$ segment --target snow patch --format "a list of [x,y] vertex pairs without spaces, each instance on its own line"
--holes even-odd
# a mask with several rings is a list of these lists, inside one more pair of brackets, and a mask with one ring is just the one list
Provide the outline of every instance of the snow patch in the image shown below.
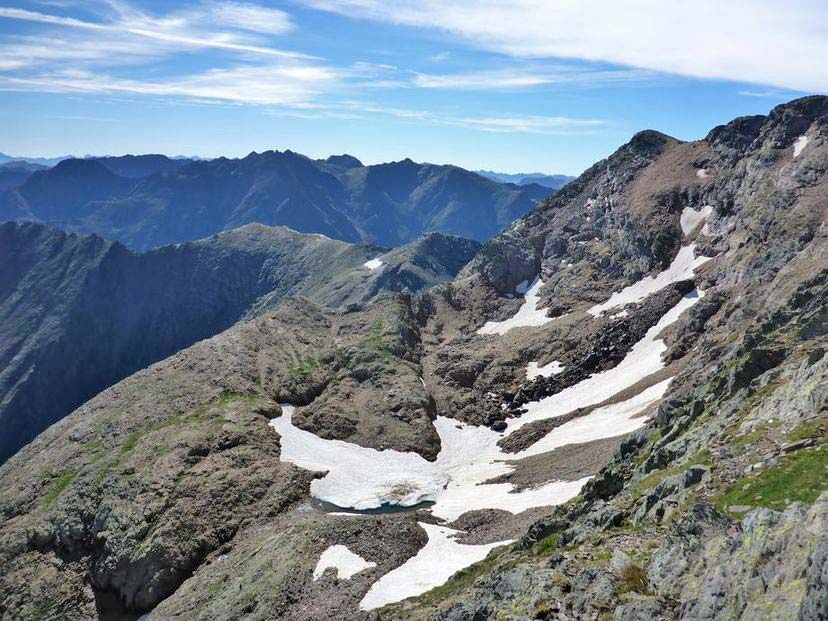
[[416,596],[443,584],[456,572],[484,559],[493,548],[511,543],[511,541],[504,541],[481,545],[466,545],[455,542],[453,537],[459,532],[446,527],[424,523],[418,523],[428,534],[428,542],[419,552],[405,563],[385,575],[374,583],[361,601],[359,607],[363,610],[372,610],[407,598]]
[[553,430],[538,442],[512,456],[517,459],[545,453],[568,444],[580,444],[631,433],[644,425],[648,419],[639,415],[649,407],[660,401],[666,392],[672,378],[668,378],[625,401],[595,409],[588,415],[574,419],[568,423]]
[[698,210],[695,210],[689,207],[684,208],[680,217],[680,223],[683,235],[690,235],[702,221],[707,221],[713,211],[712,206],[707,205]]
[[[583,408],[601,403],[663,368],[661,357],[667,348],[663,341],[656,338],[662,330],[676,321],[681,314],[695,304],[704,294],[698,290],[694,290],[686,295],[646,332],[643,338],[634,345],[622,361],[611,369],[595,374],[580,382],[544,399],[526,404],[527,412],[518,418],[508,421],[507,431],[510,433],[530,422],[562,416],[578,408]],[[573,421],[557,429],[566,429]]]
[[695,256],[695,243],[681,248],[668,269],[654,276],[648,276],[637,282],[624,288],[622,291],[613,293],[608,301],[591,307],[587,312],[595,317],[599,317],[603,312],[616,307],[632,303],[639,303],[648,296],[675,282],[692,279],[696,268],[711,260],[711,257]]
[[626,310],[623,310],[610,316],[611,319],[615,319],[627,317],[630,313]]
[[530,287],[527,280],[515,287],[517,293],[525,294],[523,303],[514,316],[504,321],[489,321],[476,332],[479,334],[495,334],[502,335],[515,328],[522,327],[537,327],[547,323],[553,319],[546,316],[545,309],[538,309],[539,293],[544,284],[538,275],[533,281]]
[[542,367],[539,367],[536,361],[529,362],[526,371],[526,377],[531,380],[537,377],[548,377],[563,372],[564,368],[559,361],[556,360]]
[[809,138],[804,135],[798,137],[794,144],[794,150],[793,157],[795,158],[799,156],[802,152],[809,142]]
[[703,168],[696,170],[696,176],[701,179],[706,178],[710,175],[709,174],[707,170]]
[[318,580],[325,572],[329,568],[335,569],[339,579],[349,579],[354,575],[362,571],[376,566],[376,563],[367,561],[360,556],[352,552],[345,545],[332,545],[322,553],[313,573],[313,581]]
[[374,258],[364,263],[364,267],[365,267],[372,271],[378,269],[383,265],[383,261],[379,258]]
[[[433,463],[414,453],[372,449],[338,440],[326,440],[292,425],[293,406],[283,405],[283,414],[269,423],[280,436],[281,459],[325,475],[311,483],[311,496],[337,505],[357,509],[377,508],[385,504],[412,506],[426,500],[434,501],[431,511],[434,516],[450,522],[471,510],[500,509],[516,513],[535,507],[561,504],[577,495],[590,476],[576,481],[551,481],[517,493],[511,483],[485,483],[515,470],[514,460],[550,451],[567,444],[587,442],[629,433],[647,422],[641,415],[663,397],[672,378],[666,379],[623,401],[597,408],[586,416],[574,419],[556,428],[533,445],[516,454],[503,453],[497,443],[504,436],[485,427],[471,426],[446,417],[437,417],[434,425],[441,442],[441,451]],[[663,368],[661,357],[667,347],[657,336],[703,296],[699,290],[687,294],[653,326],[616,367],[594,375],[547,398],[527,404],[525,414],[508,421],[506,436],[534,421],[561,416],[575,410],[604,402]],[[428,544],[413,557],[375,582],[359,606],[366,611],[421,593],[444,583],[453,573],[484,558],[492,548],[509,542],[467,547],[451,539],[457,532],[440,525],[421,524],[429,536]],[[327,562],[340,571],[340,559]]]
[[[512,472],[514,455],[502,452],[497,443],[504,436],[486,427],[468,425],[446,417],[437,417],[434,424],[441,441],[441,449],[435,461],[429,462],[416,453],[387,450],[380,451],[339,440],[327,440],[294,426],[291,421],[294,407],[285,405],[282,416],[269,423],[281,435],[281,459],[309,470],[328,473],[311,483],[311,493],[315,497],[342,507],[369,509],[388,504],[412,506],[424,501],[433,501],[432,514],[451,522],[467,511],[479,509],[501,509],[515,513],[534,507],[559,504],[575,496],[589,477],[576,481],[552,481],[536,488],[515,492],[511,483],[486,484],[486,481]],[[661,356],[667,346],[656,336],[667,326],[677,320],[681,313],[698,301],[701,293],[694,291],[683,298],[653,326],[616,367],[594,375],[547,398],[526,404],[527,413],[508,421],[506,435],[531,422],[561,416],[577,409],[599,404],[662,368]],[[628,401],[623,406],[625,416],[631,417],[645,408],[649,402]],[[602,424],[596,432],[607,438],[619,435],[627,427]],[[565,435],[577,419],[556,428],[556,433]],[[603,410],[612,414],[615,410]]]

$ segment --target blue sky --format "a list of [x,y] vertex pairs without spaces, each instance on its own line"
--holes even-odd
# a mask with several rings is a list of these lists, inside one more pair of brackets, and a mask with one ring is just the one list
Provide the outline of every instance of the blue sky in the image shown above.
[[509,172],[578,173],[622,144],[636,131],[651,127],[685,140],[703,137],[711,127],[741,115],[767,113],[775,104],[828,88],[827,3],[822,1],[706,0],[684,3],[649,0],[463,0],[447,1],[334,0],[161,2],[157,0],[0,0],[0,151],[16,155],[157,153],[238,157],[254,151],[291,149],[315,157],[348,151],[367,163],[411,159]]

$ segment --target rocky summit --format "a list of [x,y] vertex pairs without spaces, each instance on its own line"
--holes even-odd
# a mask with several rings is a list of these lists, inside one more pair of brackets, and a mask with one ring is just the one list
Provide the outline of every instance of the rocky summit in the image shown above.
[[[67,235],[33,224],[3,225],[5,239],[23,236],[44,252],[13,251],[19,280],[0,283],[4,317],[18,317],[20,344],[8,360],[41,351],[15,373],[20,383],[59,363],[63,346],[42,347],[77,312],[94,312],[101,300],[137,299],[127,291],[107,298],[112,270],[160,262],[150,311],[128,305],[101,316],[133,318],[136,340],[170,303],[165,281],[180,279],[187,292],[173,342],[162,344],[129,377],[113,383],[44,431],[0,467],[0,614],[5,618],[293,619],[822,619],[828,612],[828,97],[808,97],[715,128],[701,141],[683,142],[654,131],[642,132],[482,245],[432,235],[394,252],[255,227],[140,255],[96,238]],[[183,337],[192,307],[215,309],[214,332]],[[356,185],[365,188],[372,173],[348,157],[326,162]],[[24,278],[43,283],[41,298],[21,307]],[[27,402],[58,394],[33,380]],[[275,272],[271,252],[290,240]],[[53,301],[56,286],[74,293]],[[312,269],[303,262],[327,252]]]

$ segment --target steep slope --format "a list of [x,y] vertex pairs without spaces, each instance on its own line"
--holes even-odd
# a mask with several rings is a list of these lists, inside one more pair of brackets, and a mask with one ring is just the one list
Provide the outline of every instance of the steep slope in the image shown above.
[[453,166],[437,166],[406,161],[367,167],[349,155],[315,161],[296,153],[270,151],[236,160],[185,161],[150,155],[63,161],[52,169],[29,176],[21,185],[0,194],[0,217],[11,219],[37,219],[76,232],[97,234],[139,250],[201,238],[252,222],[285,226],[301,232],[319,233],[342,241],[375,243],[386,246],[401,246],[428,232],[440,232],[485,241],[547,196],[550,190],[539,186],[521,187],[497,183]]
[[[475,242],[433,235],[393,251],[369,246],[356,246],[312,235],[253,224],[207,239],[136,255],[122,246],[93,237],[72,236],[36,223],[21,224],[7,223],[0,227],[0,418],[6,431],[0,444],[0,459],[5,459],[35,435],[98,392],[140,368],[221,331],[242,318],[252,316],[289,295],[302,295],[332,306],[365,300],[387,291],[418,291],[451,279],[479,248]],[[371,270],[363,264],[382,255],[385,265]]]
[[[826,468],[828,300],[828,98],[807,98],[713,130],[704,141],[682,143],[656,132],[644,132],[488,243],[455,280],[418,296],[402,295],[334,311],[295,299],[134,375],[92,399],[0,467],[0,575],[3,613],[89,619],[96,614],[152,612],[150,618],[559,618],[819,618],[826,611]],[[344,509],[381,509],[378,515],[348,514]]]

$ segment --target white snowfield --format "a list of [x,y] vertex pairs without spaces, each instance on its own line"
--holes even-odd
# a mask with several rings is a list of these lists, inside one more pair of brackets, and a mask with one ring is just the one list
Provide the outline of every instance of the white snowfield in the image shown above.
[[376,563],[367,561],[360,556],[350,551],[346,546],[337,544],[329,547],[322,553],[313,573],[314,582],[323,576],[326,570],[330,568],[335,569],[339,579],[349,579],[359,572],[376,566]]
[[291,421],[292,406],[283,406],[283,415],[270,423],[281,436],[282,459],[309,470],[327,472],[325,476],[312,482],[311,493],[315,497],[342,507],[357,509],[372,509],[387,504],[410,506],[433,500],[432,514],[450,523],[466,512],[478,509],[500,509],[517,513],[533,507],[559,504],[576,495],[588,478],[572,482],[552,482],[537,488],[515,493],[510,483],[482,484],[488,480],[509,473],[515,468],[503,460],[513,458],[499,449],[497,442],[504,436],[487,428],[467,425],[446,417],[438,417],[434,423],[441,440],[441,450],[435,462],[427,461],[418,454],[391,450],[380,451],[337,440],[326,440],[294,426]]
[[[686,295],[646,332],[643,338],[634,345],[622,361],[611,369],[595,374],[580,382],[544,399],[526,404],[527,413],[508,422],[507,432],[510,433],[531,422],[561,416],[580,408],[596,405],[610,398],[664,367],[661,357],[667,348],[662,339],[655,338],[662,330],[676,321],[683,312],[695,304],[703,295],[701,291],[695,290]],[[629,402],[634,398],[605,408],[606,413],[629,407]],[[606,426],[604,438],[612,437],[620,434]],[[578,419],[563,425],[556,430],[565,433]],[[642,411],[646,405],[637,410]]]
[[692,279],[696,268],[711,260],[711,257],[695,256],[695,243],[681,248],[670,266],[664,271],[654,276],[648,276],[637,282],[626,287],[619,292],[614,292],[606,302],[591,307],[587,312],[595,317],[599,317],[605,311],[631,303],[639,303],[648,296],[675,282]]
[[529,362],[526,371],[526,375],[527,379],[533,379],[537,377],[548,377],[563,372],[564,368],[559,361],[555,360],[548,364],[540,367],[536,361]]
[[388,573],[373,584],[360,603],[361,610],[371,610],[410,597],[418,595],[443,584],[456,572],[484,559],[493,548],[511,543],[511,540],[482,545],[466,545],[458,543],[451,538],[459,532],[448,528],[426,523],[418,523],[428,534],[428,542],[417,554],[404,564]]
[[[515,470],[514,459],[542,454],[564,445],[613,437],[633,431],[647,422],[642,414],[665,394],[672,377],[649,387],[626,400],[597,408],[586,416],[573,419],[555,429],[533,445],[516,454],[503,453],[496,443],[505,436],[486,428],[463,424],[446,417],[438,417],[434,423],[442,445],[436,461],[430,462],[416,454],[390,450],[380,451],[337,440],[326,440],[292,425],[293,406],[284,405],[282,415],[269,423],[281,436],[281,459],[307,469],[327,473],[311,484],[312,496],[340,506],[358,509],[377,508],[387,503],[410,506],[426,500],[434,501],[431,513],[449,523],[468,511],[483,509],[502,509],[516,514],[530,508],[560,504],[576,496],[589,477],[574,481],[549,481],[517,493],[511,484],[486,482]],[[527,404],[527,413],[508,421],[506,436],[531,422],[561,416],[580,408],[599,405],[663,368],[661,357],[667,346],[656,336],[701,298],[701,292],[694,291],[685,296],[653,326],[616,367],[594,375],[545,399]],[[415,556],[376,582],[360,605],[366,610],[419,594],[442,583],[455,572],[483,558],[491,548],[504,542],[482,546],[463,546],[450,539],[451,531],[441,526],[424,525],[430,542]]]
[[799,156],[802,152],[809,142],[809,138],[804,135],[798,137],[794,144],[794,150],[793,157],[795,158]]
[[372,271],[378,269],[383,265],[383,261],[379,258],[374,258],[364,263],[364,267],[365,267]]
[[695,210],[689,207],[684,208],[680,217],[680,223],[683,235],[690,235],[701,222],[706,222],[712,213],[713,209],[711,205],[707,205],[698,210]]
[[502,335],[515,328],[522,327],[538,327],[554,319],[546,316],[546,310],[536,308],[539,301],[539,293],[544,284],[538,275],[527,289],[528,282],[524,281],[516,287],[516,293],[525,293],[524,302],[515,315],[509,319],[502,321],[488,321],[476,332],[480,334],[495,334]]

